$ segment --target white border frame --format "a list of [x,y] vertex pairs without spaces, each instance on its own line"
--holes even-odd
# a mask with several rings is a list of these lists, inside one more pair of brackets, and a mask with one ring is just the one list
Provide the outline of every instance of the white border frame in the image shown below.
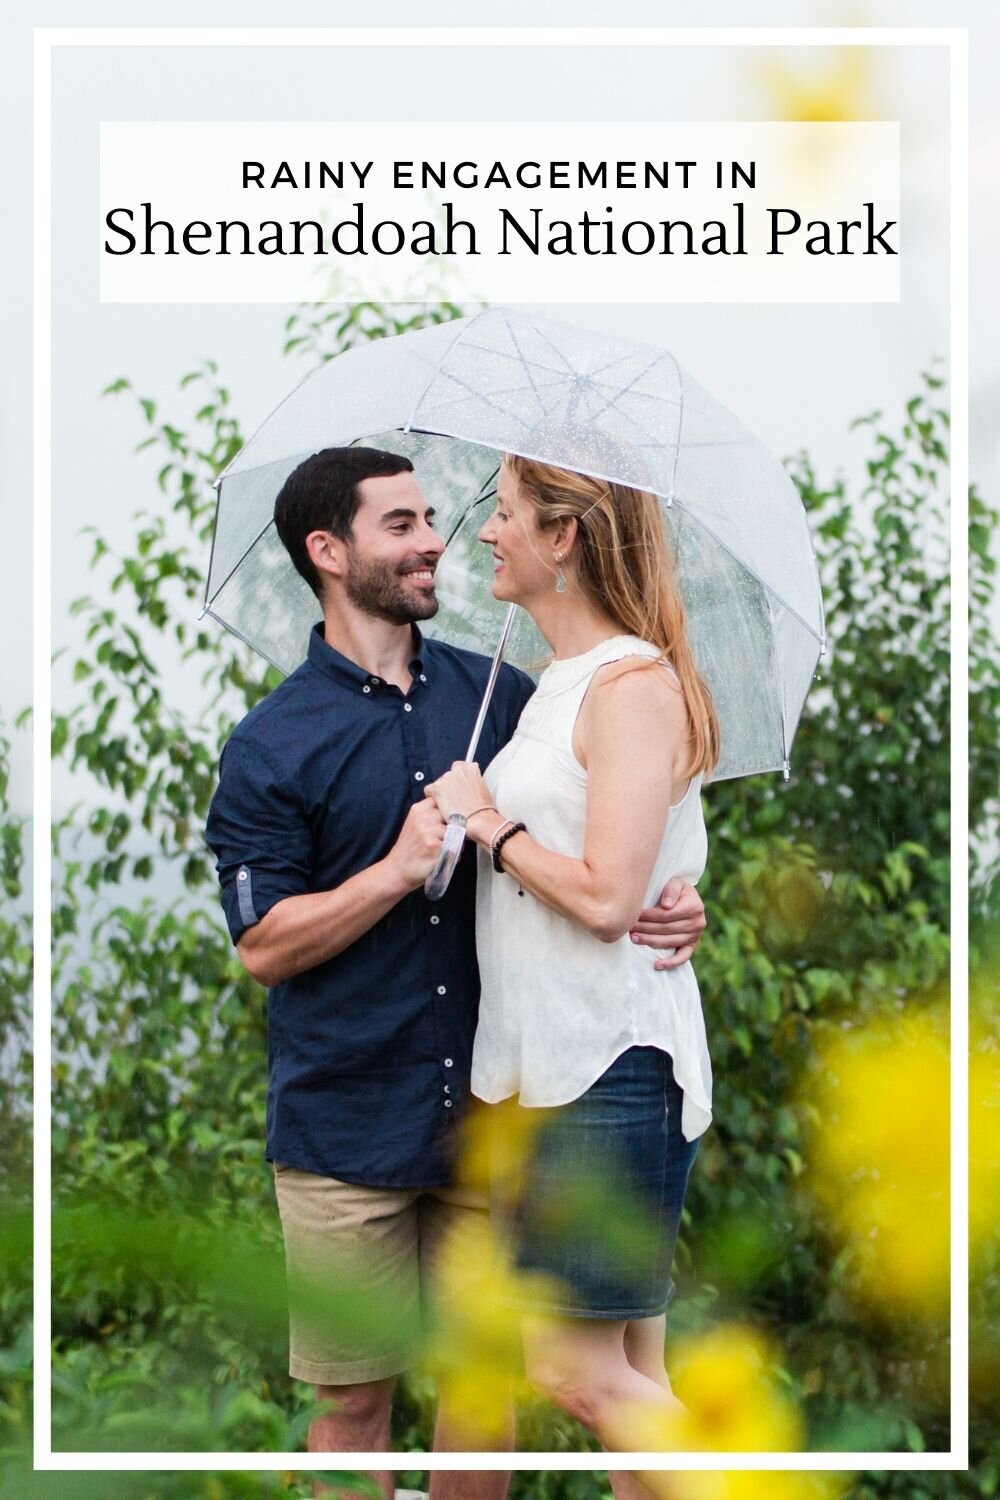
[[[968,815],[965,772],[968,742],[968,36],[967,28],[805,27],[771,28],[260,28],[35,28],[34,33],[33,533],[34,823],[35,998],[34,1019],[34,1271],[34,1468],[45,1471],[316,1471],[336,1463],[349,1470],[384,1468],[390,1456],[397,1470],[559,1470],[952,1471],[968,1469],[968,1003]],[[952,437],[951,839],[952,983],[951,1040],[951,1447],[947,1453],[822,1452],[729,1454],[491,1453],[422,1453],[309,1455],[294,1453],[56,1452],[51,1448],[51,796],[49,736],[51,717],[51,191],[51,76],[53,47],[391,46],[660,47],[706,46],[947,46],[950,60],[950,370]]]

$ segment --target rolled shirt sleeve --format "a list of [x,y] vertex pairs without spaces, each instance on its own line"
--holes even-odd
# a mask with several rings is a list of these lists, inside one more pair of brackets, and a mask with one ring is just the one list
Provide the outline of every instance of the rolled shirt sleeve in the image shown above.
[[259,922],[278,901],[311,890],[312,838],[308,815],[300,795],[268,758],[260,745],[236,733],[227,743],[221,756],[219,785],[209,808],[205,838],[216,856],[222,903],[232,940],[235,945],[247,929]]

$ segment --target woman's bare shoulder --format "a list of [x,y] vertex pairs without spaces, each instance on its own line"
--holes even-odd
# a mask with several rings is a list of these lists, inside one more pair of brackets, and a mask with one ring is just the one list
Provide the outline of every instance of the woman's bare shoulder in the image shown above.
[[647,750],[657,756],[663,742],[684,744],[689,732],[688,714],[683,693],[673,670],[666,670],[653,659],[640,660],[634,656],[604,665],[595,673],[581,707],[573,735],[573,750],[578,760],[586,769],[590,753],[602,746],[629,744],[630,752],[638,762]]
[[687,707],[681,686],[672,669],[666,669],[653,659],[645,661],[632,657],[607,664],[596,672],[583,703],[578,724],[583,742],[603,733],[652,733],[656,739],[662,733],[683,739],[689,732]]
[[605,698],[612,696],[639,704],[674,703],[679,699],[683,704],[683,691],[675,671],[669,663],[651,658],[629,656],[607,664],[596,671],[591,683],[591,689],[616,688],[614,694],[603,694]]

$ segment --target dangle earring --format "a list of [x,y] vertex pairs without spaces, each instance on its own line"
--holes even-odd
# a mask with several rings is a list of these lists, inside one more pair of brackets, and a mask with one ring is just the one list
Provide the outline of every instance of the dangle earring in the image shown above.
[[556,564],[556,575],[555,588],[557,593],[564,593],[566,590],[566,581],[560,566],[564,559],[563,554],[557,554],[553,557]]

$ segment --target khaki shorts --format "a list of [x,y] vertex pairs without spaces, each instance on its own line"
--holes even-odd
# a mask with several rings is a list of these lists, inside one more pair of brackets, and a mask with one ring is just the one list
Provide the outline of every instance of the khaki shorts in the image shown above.
[[[480,1265],[449,1262],[449,1286],[443,1286],[434,1271],[443,1245],[455,1231],[486,1226],[489,1206],[485,1194],[465,1187],[406,1189],[366,1188],[275,1163],[274,1180],[284,1239],[290,1314],[290,1376],[318,1385],[355,1384],[393,1376],[412,1366],[420,1354],[425,1329],[439,1298],[446,1301],[450,1290],[463,1291],[483,1273]],[[466,1278],[466,1287],[453,1287],[456,1275]]]

